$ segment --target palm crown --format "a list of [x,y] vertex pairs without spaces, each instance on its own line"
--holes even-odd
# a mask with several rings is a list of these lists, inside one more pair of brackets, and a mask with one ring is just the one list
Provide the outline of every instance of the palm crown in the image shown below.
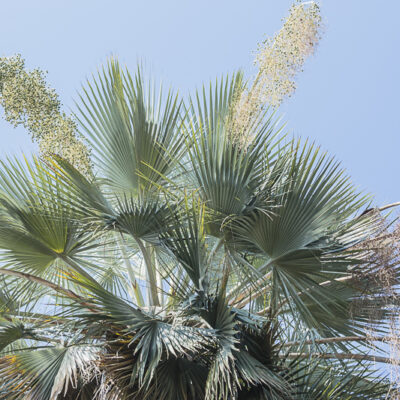
[[145,86],[140,70],[133,77],[113,60],[82,92],[78,115],[82,131],[93,150],[93,171],[83,174],[59,156],[23,163],[12,159],[2,163],[0,174],[0,211],[1,283],[0,378],[2,399],[122,399],[176,400],[247,399],[378,399],[387,396],[389,382],[374,375],[368,360],[391,361],[368,353],[372,347],[365,330],[373,325],[382,339],[388,333],[384,323],[393,311],[393,297],[382,289],[386,284],[376,277],[384,267],[392,288],[399,282],[396,254],[391,252],[383,266],[378,249],[388,246],[384,217],[375,211],[359,214],[371,201],[358,193],[337,163],[313,145],[285,138],[273,111],[260,109],[240,134],[232,135],[232,110],[238,95],[246,85],[240,73],[205,87],[186,103],[170,91],[166,94]]

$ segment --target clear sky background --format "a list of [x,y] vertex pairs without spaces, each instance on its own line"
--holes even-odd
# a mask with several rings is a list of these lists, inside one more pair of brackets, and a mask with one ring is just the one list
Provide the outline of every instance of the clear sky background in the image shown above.
[[[121,62],[133,70],[138,60],[144,61],[147,71],[186,94],[213,78],[240,68],[250,74],[257,43],[279,30],[291,4],[290,0],[133,0],[129,1],[81,0],[2,0],[0,10],[0,56],[21,53],[30,68],[39,67],[49,71],[48,81],[58,92],[66,109],[72,108],[81,84],[111,55],[118,56]],[[287,124],[288,131],[295,136],[308,137],[340,160],[356,184],[364,191],[375,195],[375,204],[381,205],[400,200],[400,133],[399,129],[400,59],[400,0],[375,1],[369,0],[322,0],[321,5],[325,22],[325,33],[315,56],[308,60],[303,73],[298,76],[298,90],[279,110]],[[0,156],[29,153],[35,149],[23,128],[15,129],[0,120]]]
[[[155,77],[177,89],[185,95],[218,76],[241,69],[250,74],[254,71],[252,66],[257,43],[279,30],[292,2],[287,0],[114,0],[0,0],[0,57],[20,53],[30,68],[38,67],[48,71],[48,83],[57,90],[66,109],[74,109],[74,101],[81,86],[111,55],[118,56],[121,62],[134,70],[138,61],[143,61],[147,70]],[[285,121],[290,134],[309,138],[338,159],[361,190],[375,195],[375,205],[382,205],[400,200],[400,21],[400,0],[321,0],[321,5],[325,28],[324,36],[315,55],[307,61],[303,73],[297,77],[298,88],[293,97],[285,102],[279,111]],[[24,128],[15,129],[0,119],[0,156],[28,154],[36,150]]]

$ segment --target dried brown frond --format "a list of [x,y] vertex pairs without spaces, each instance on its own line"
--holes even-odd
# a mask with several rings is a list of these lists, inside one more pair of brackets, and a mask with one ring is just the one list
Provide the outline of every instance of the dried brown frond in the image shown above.
[[[357,249],[362,251],[361,257],[365,260],[365,264],[353,271],[353,278],[363,287],[364,295],[354,301],[353,307],[358,311],[365,311],[370,321],[366,334],[372,338],[379,334],[379,330],[383,327],[376,321],[383,321],[388,327],[388,341],[391,363],[390,370],[391,380],[396,386],[400,386],[400,288],[399,284],[400,258],[400,223],[392,227],[382,215],[381,218],[381,228],[378,234],[358,245]],[[392,399],[400,399],[400,393],[396,393]],[[370,211],[379,214],[378,210]]]

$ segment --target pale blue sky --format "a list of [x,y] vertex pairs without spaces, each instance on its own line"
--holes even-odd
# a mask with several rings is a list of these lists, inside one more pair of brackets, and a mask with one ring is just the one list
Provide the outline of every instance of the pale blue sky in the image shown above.
[[[211,79],[239,68],[251,73],[253,54],[259,41],[278,30],[292,1],[286,0],[197,0],[137,0],[125,1],[83,0],[55,1],[10,0],[2,1],[0,27],[0,56],[21,53],[30,68],[39,67],[49,71],[48,81],[58,91],[65,106],[73,108],[73,101],[82,82],[111,55],[117,55],[129,68],[134,69],[138,60],[144,60],[148,71],[185,94]],[[325,19],[325,34],[316,55],[306,63],[304,72],[298,77],[298,91],[280,109],[286,121],[289,132],[297,136],[309,137],[339,159],[360,188],[376,195],[376,204],[384,204],[400,200],[399,172],[400,146],[399,130],[400,58],[400,0],[377,1],[367,0],[323,0],[321,9]],[[33,147],[28,136],[22,128],[16,130],[0,120],[1,149],[0,156],[32,152]]]

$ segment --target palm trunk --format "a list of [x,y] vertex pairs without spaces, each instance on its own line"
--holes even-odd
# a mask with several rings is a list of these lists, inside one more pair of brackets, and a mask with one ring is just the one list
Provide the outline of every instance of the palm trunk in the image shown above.
[[298,341],[296,342],[290,342],[282,344],[282,347],[287,347],[312,344],[325,344],[341,342],[354,341],[359,341],[382,342],[389,342],[397,339],[392,336],[385,336],[381,337],[371,336],[372,337],[364,336],[348,336],[346,337],[335,337],[312,340],[308,340],[303,342]]
[[392,358],[386,357],[359,354],[347,353],[289,353],[287,354],[280,354],[279,357],[288,359],[307,358],[333,359],[344,360],[350,360],[369,361],[392,364],[400,362]]
[[147,275],[148,281],[148,294],[150,306],[160,306],[158,295],[157,282],[154,265],[153,264],[148,250],[140,239],[135,239],[142,253],[146,268]]
[[126,246],[123,240],[122,235],[118,240],[119,246],[121,251],[125,266],[127,270],[129,279],[129,283],[127,286],[128,292],[134,302],[136,298],[136,302],[138,306],[142,307],[145,305],[143,297],[139,286],[135,276],[135,273],[126,250]]

